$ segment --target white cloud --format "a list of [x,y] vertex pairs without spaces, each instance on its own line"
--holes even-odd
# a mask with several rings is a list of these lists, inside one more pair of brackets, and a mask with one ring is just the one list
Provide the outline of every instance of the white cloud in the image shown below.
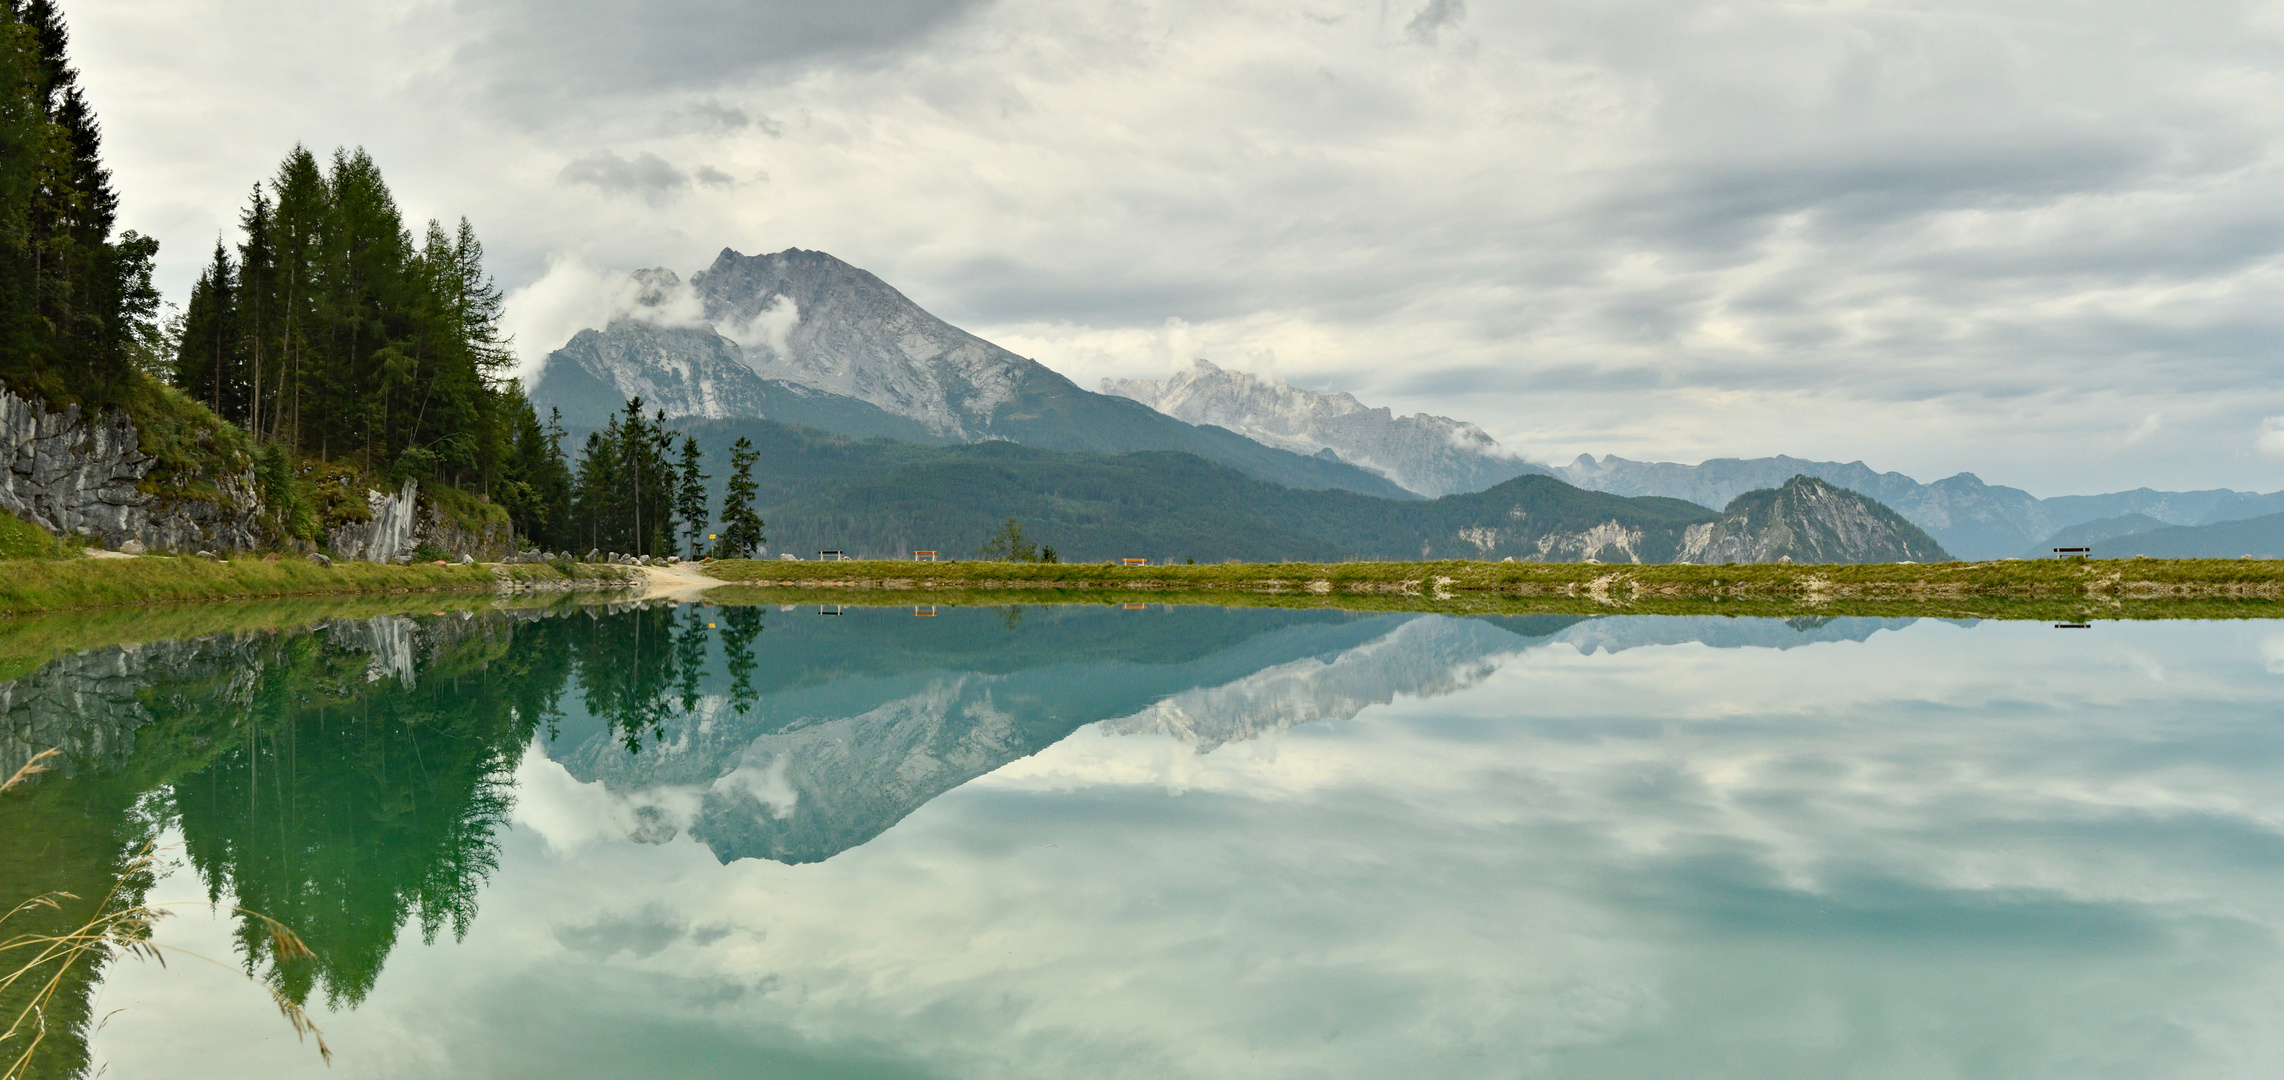
[[[821,248],[875,272],[943,316],[1091,384],[1103,375],[1160,376],[1175,362],[1160,334],[1175,319],[1217,363],[1267,357],[1295,385],[1349,389],[1371,404],[1471,419],[1511,446],[1675,458],[1792,452],[1938,476],[1962,469],[2048,494],[2147,485],[2277,487],[2284,474],[2237,433],[2284,409],[2270,345],[2284,330],[2284,47],[2270,15],[2223,5],[1965,3],[1714,6],[1694,0],[1500,4],[1163,0],[1119,6],[902,0],[854,8],[674,0],[543,15],[526,0],[295,6],[279,0],[124,0],[74,9],[74,41],[124,194],[126,223],[162,238],[162,282],[179,296],[245,194],[295,140],[371,148],[413,216],[472,217],[510,289],[533,287],[561,263],[696,270],[721,249]],[[2164,427],[2089,453],[2083,433],[2130,431],[2160,413]]]
[[788,335],[799,322],[799,308],[790,296],[780,295],[774,297],[750,319],[740,323],[727,324],[717,328],[723,336],[746,347],[762,347],[778,354],[785,353]]
[[2272,457],[2284,457],[2284,417],[2267,417],[2261,421],[2259,434],[2256,439],[2256,445],[2263,454]]
[[517,376],[528,381],[537,378],[548,355],[565,344],[582,329],[599,328],[620,317],[633,317],[661,326],[705,326],[700,299],[679,277],[670,287],[648,286],[627,274],[598,270],[573,254],[551,257],[546,273],[537,280],[507,293],[503,307],[503,327],[513,336],[518,360]]

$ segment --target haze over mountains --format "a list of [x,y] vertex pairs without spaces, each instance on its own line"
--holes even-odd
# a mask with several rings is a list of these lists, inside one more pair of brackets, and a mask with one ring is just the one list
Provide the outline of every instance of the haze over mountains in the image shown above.
[[[1401,416],[1346,394],[1306,390],[1198,360],[1168,379],[1104,380],[1101,393],[1090,393],[1048,368],[939,320],[875,276],[823,253],[796,249],[750,257],[725,248],[711,266],[685,280],[667,269],[641,270],[635,308],[577,335],[552,355],[530,394],[540,409],[558,408],[572,428],[601,426],[633,396],[671,416],[723,421],[762,418],[856,438],[942,446],[1002,440],[1046,450],[1110,455],[1147,451],[1185,452],[1284,488],[1343,491],[1395,500],[1479,493],[1520,476],[1545,475],[1590,492],[1684,500],[1717,514],[1746,492],[1775,491],[1801,475],[1877,500],[1957,558],[2013,558],[2089,522],[2131,518],[2105,536],[2149,532],[2134,514],[2163,527],[2210,525],[2284,512],[2284,493],[2134,491],[2042,498],[1962,473],[1930,483],[1865,465],[1794,458],[1717,459],[1691,465],[1589,456],[1552,468],[1522,460],[1472,422],[1425,414]],[[2225,546],[2244,543],[2234,534],[2183,534],[2168,542],[2201,551],[2199,535]],[[1269,546],[1317,549],[1325,531],[1308,529],[1317,539]],[[1428,537],[1421,551],[1447,546]]]

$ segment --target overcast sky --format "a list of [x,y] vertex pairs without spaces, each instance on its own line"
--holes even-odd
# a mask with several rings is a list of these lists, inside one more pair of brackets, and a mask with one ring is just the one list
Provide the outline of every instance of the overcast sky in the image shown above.
[[721,250],[823,249],[878,274],[939,315],[1092,386],[1103,376],[1161,376],[1193,356],[1398,408],[1463,417],[1542,461],[1587,452],[1679,461],[1779,453],[1864,462],[1931,480],[1963,469],[2043,495],[2151,487],[2284,488],[2284,84],[2284,1],[1804,2],[1341,0],[1056,3],[1043,0],[372,0],[67,0],[76,56],[103,122],[129,225],[161,238],[163,285],[177,302],[245,195],[295,141],[370,149],[411,217],[468,215],[489,247],[524,354],[535,361],[584,324],[598,277],[658,264],[689,274]]

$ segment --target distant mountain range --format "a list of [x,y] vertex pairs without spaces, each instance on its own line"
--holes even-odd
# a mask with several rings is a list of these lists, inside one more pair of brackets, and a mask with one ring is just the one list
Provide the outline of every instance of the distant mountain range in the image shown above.
[[1140,401],[1191,423],[1213,424],[1297,453],[1331,453],[1387,476],[1412,491],[1431,496],[1474,492],[1518,475],[1549,474],[1581,488],[1623,495],[1675,497],[1718,511],[1748,491],[1775,489],[1802,474],[1869,496],[1894,510],[1952,553],[1970,559],[2003,558],[2065,542],[2054,535],[2088,521],[2142,514],[2162,525],[2197,525],[2284,512],[2284,492],[2265,495],[2222,489],[2170,493],[2145,488],[2101,495],[2038,498],[2020,489],[1990,485],[1968,472],[1927,484],[1897,472],[1878,472],[1859,462],[1840,463],[1781,456],[1753,459],[1719,459],[1688,465],[1585,455],[1566,465],[1548,467],[1521,460],[1472,423],[1424,414],[1397,418],[1390,409],[1369,407],[1350,394],[1315,392],[1217,367],[1202,359],[1170,379],[1104,379],[1102,390]]
[[[672,416],[719,421],[764,418],[850,437],[942,446],[1002,440],[1036,448],[1107,455],[1153,450],[1190,454],[1277,486],[1399,499],[1476,494],[1521,476],[1544,475],[1592,492],[1683,500],[1719,512],[1745,492],[1775,490],[1802,474],[1869,497],[1892,509],[1953,555],[1971,559],[2004,558],[2063,544],[2065,531],[2100,521],[2106,536],[2141,535],[2155,528],[2210,525],[2284,512],[2284,493],[2134,491],[2043,499],[1963,473],[1930,483],[1864,465],[1777,456],[1680,464],[1585,456],[1552,468],[1521,460],[1471,422],[1369,406],[1348,394],[1311,391],[1198,362],[1170,379],[1104,380],[1102,393],[1088,392],[1048,368],[943,322],[873,275],[821,252],[794,249],[755,257],[724,249],[710,267],[685,281],[664,268],[637,272],[642,295],[636,310],[579,333],[552,355],[530,391],[540,409],[558,408],[572,428],[600,427],[632,396]],[[1288,548],[1258,533],[1224,538],[1250,548]],[[1202,505],[1166,519],[1200,523],[1218,511]],[[1328,531],[1316,528],[1301,547],[1322,552]],[[976,507],[985,518],[1013,508]]]
[[[993,442],[937,446],[851,439],[765,420],[685,421],[709,459],[720,460],[736,438],[748,438],[761,456],[754,471],[772,550],[805,555],[827,549],[893,559],[917,548],[970,557],[1011,517],[1070,562],[1129,557],[1222,560],[1473,559],[1568,562],[1878,561],[1943,557],[1932,540],[1868,498],[1809,480],[1786,488],[1776,504],[1747,500],[1730,516],[1681,500],[1590,492],[1541,474],[1518,477],[1485,491],[1427,500],[1377,498],[1348,492],[1290,489],[1187,454],[1157,452],[1099,456]],[[1800,497],[1802,483],[1819,489]]]
[[1396,499],[1413,495],[1387,478],[1331,457],[1313,457],[1270,447],[1219,427],[1190,425],[1128,399],[1085,391],[1054,371],[940,321],[873,275],[823,253],[798,250],[749,257],[724,248],[712,266],[684,283],[669,270],[638,273],[645,303],[634,313],[580,333],[551,356],[529,393],[538,409],[560,409],[568,425],[599,427],[632,396],[673,416],[708,418],[760,417],[814,426],[844,435],[942,443],[1002,440],[1053,449],[1107,453],[1154,450],[1186,452],[1288,488],[1344,490]]
[[2092,547],[2092,558],[2129,558],[2139,556],[2158,558],[2284,558],[2284,512],[2243,519],[2223,520],[2196,525],[2171,525],[2147,515],[2135,514],[2103,519],[2067,528],[2023,554],[2027,558],[2051,557],[2053,547]]
[[1966,472],[1926,485],[1898,472],[1876,472],[1861,462],[1820,462],[1781,456],[1755,459],[1712,459],[1698,465],[1637,462],[1614,456],[1582,455],[1570,464],[1552,469],[1554,475],[1580,487],[1626,495],[1661,495],[1719,508],[1746,491],[1776,487],[1794,475],[1809,475],[1874,498],[1925,530],[1956,557],[1979,560],[2020,556],[2066,528],[2099,519],[2139,513],[2169,525],[2210,523],[2284,510],[2284,493],[2264,495],[2221,489],[2169,493],[2145,488],[2100,495],[2037,498],[2020,489],[1990,485]]
[[1382,474],[1411,491],[1430,497],[1478,491],[1519,475],[1549,473],[1546,467],[1523,461],[1474,424],[1427,414],[1396,417],[1390,409],[1367,407],[1348,393],[1319,393],[1220,368],[1201,358],[1169,380],[1103,379],[1102,392],[1134,399],[1185,422],[1220,426],[1268,445],[1307,455],[1329,453]]

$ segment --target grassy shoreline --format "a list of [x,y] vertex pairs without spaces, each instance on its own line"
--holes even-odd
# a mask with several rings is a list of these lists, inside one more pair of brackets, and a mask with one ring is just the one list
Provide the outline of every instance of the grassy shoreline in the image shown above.
[[[711,603],[798,603],[831,593],[851,603],[997,605],[1012,603],[1184,603],[1466,612],[1645,613],[1801,616],[1852,614],[1971,618],[2284,618],[2284,560],[2138,560],[1916,564],[1725,566],[1447,562],[1314,564],[1274,563],[1133,567],[1086,564],[716,561],[703,570],[727,584],[706,594]],[[0,559],[0,616],[195,602],[530,591],[632,584],[640,573],[620,566],[571,564],[568,576],[555,565],[390,566],[348,562],[324,567],[299,558],[215,560],[151,556],[134,559]]]
[[1832,565],[1645,565],[1440,562],[1117,567],[1098,564],[843,562],[779,562],[736,560],[708,564],[711,576],[754,588],[915,594],[927,592],[996,595],[1037,592],[1089,594],[1299,596],[1437,604],[1467,600],[1573,601],[1597,608],[1695,602],[1781,606],[1908,605],[1929,614],[1948,606],[1982,607],[1995,600],[2085,605],[2214,602],[2284,613],[2284,560],[2007,561],[1976,563]]
[[272,561],[251,557],[222,561],[191,557],[146,556],[132,559],[20,559],[0,561],[0,616],[7,616],[169,603],[322,597],[383,596],[420,593],[495,592],[517,587],[538,589],[632,585],[638,578],[624,567],[573,564],[569,576],[548,564],[515,565],[402,566],[347,562],[324,566],[293,556]]

